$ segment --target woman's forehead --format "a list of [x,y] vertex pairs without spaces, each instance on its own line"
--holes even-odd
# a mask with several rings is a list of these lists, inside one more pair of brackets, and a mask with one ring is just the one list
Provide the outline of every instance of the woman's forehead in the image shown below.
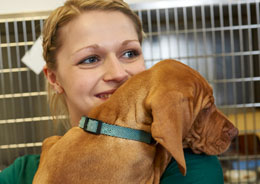
[[108,12],[93,11],[81,14],[80,16],[73,20],[61,29],[61,39],[63,47],[71,47],[70,49],[73,53],[80,49],[89,45],[101,45],[107,43],[107,44],[116,42],[120,43],[126,40],[138,40],[138,36],[134,26],[131,20],[121,12]]

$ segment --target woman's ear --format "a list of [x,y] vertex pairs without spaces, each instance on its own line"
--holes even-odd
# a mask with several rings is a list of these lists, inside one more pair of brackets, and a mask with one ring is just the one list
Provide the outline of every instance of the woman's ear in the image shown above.
[[57,79],[56,73],[52,70],[51,70],[45,65],[43,69],[43,71],[49,83],[52,87],[56,93],[60,94],[64,92],[64,90],[60,84]]

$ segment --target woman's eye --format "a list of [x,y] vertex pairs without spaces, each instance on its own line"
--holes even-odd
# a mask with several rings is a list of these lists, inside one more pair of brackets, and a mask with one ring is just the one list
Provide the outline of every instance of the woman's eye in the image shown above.
[[132,50],[128,51],[123,54],[123,57],[128,58],[133,58],[139,55],[138,51]]
[[89,64],[94,63],[100,60],[99,59],[97,56],[90,56],[92,57],[88,57],[80,61],[79,64]]

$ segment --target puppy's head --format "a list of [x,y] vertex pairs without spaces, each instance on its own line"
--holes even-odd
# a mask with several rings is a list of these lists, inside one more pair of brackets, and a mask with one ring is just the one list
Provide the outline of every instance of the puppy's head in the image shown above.
[[159,143],[174,157],[178,164],[181,172],[185,175],[186,173],[186,165],[183,150],[186,147],[190,147],[195,153],[199,153],[203,152],[210,155],[217,155],[223,153],[229,146],[232,140],[238,133],[238,131],[232,124],[215,106],[212,89],[205,79],[197,72],[189,67],[179,62],[171,60],[164,61],[157,65],[158,69],[154,71],[156,77],[155,81],[160,81],[161,85],[156,87],[156,89],[152,91],[150,96],[147,97],[152,110],[153,119],[152,128],[152,134],[155,140]]
[[196,153],[205,153],[209,155],[218,155],[224,152],[228,149],[230,145],[232,140],[238,135],[238,129],[227,119],[225,115],[220,112],[215,105],[212,95],[207,99],[205,99],[206,102],[202,105],[188,134],[184,138],[184,142],[183,140],[184,147],[189,147]]

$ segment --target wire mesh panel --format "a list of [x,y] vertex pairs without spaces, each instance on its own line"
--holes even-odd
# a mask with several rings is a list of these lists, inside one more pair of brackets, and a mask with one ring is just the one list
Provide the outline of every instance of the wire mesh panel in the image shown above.
[[197,2],[192,5],[173,1],[169,1],[163,5],[157,4],[153,6],[133,6],[137,9],[137,13],[142,20],[147,37],[143,44],[143,49],[147,67],[151,67],[155,63],[163,59],[171,58],[176,59],[190,66],[201,73],[209,82],[213,88],[217,106],[221,109],[240,130],[240,135],[232,144],[229,150],[224,154],[219,156],[222,164],[226,183],[255,183],[260,180],[260,142],[259,140],[260,132],[260,42],[259,1],[210,1],[206,3]]
[[[260,178],[260,64],[260,14],[259,1],[223,1],[196,2],[192,1],[181,3],[177,1],[155,2],[147,4],[137,4],[132,6],[141,20],[147,36],[142,45],[147,69],[160,60],[171,58],[179,60],[200,72],[212,85],[217,105],[240,130],[240,135],[232,144],[229,150],[219,157],[221,162],[227,183],[256,183]],[[0,145],[0,170],[12,163],[15,158],[27,154],[39,154],[41,143],[44,138],[54,134],[53,127],[46,99],[45,85],[43,73],[37,75],[21,63],[21,59],[40,35],[45,17],[32,17],[0,20]],[[58,133],[62,134],[65,129],[60,129]]]
[[31,18],[0,19],[0,28],[0,107],[0,170],[11,164],[15,158],[22,155],[29,154],[39,154],[41,143],[46,136],[54,135],[51,130],[52,124],[50,116],[46,99],[45,85],[43,73],[36,75],[21,62],[21,59],[33,44],[37,37],[41,34],[41,30],[43,26],[43,18],[29,17]]

